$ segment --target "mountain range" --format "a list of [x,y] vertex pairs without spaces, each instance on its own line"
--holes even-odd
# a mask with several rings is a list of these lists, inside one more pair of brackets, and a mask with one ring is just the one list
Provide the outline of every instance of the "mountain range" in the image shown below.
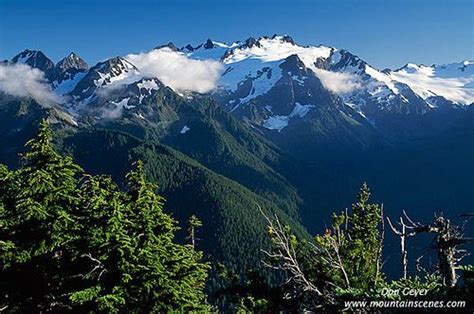
[[[55,125],[57,146],[72,155],[89,172],[110,174],[117,179],[122,177],[134,159],[143,159],[150,178],[157,181],[171,211],[183,222],[193,213],[203,219],[201,246],[208,255],[237,269],[244,269],[258,263],[261,246],[265,246],[265,223],[256,205],[279,216],[303,237],[320,230],[330,221],[330,214],[349,205],[361,183],[366,180],[373,189],[375,198],[385,203],[388,214],[397,214],[403,209],[411,210],[424,219],[434,211],[448,211],[453,215],[473,209],[474,167],[471,160],[474,153],[474,61],[428,66],[409,63],[398,69],[378,69],[347,50],[326,46],[300,46],[290,36],[274,36],[227,43],[208,40],[201,44],[178,48],[172,42],[147,52],[114,57],[90,66],[73,52],[55,64],[42,51],[26,50],[1,64],[6,67],[22,64],[44,72],[44,83],[59,100],[55,103],[45,103],[33,97],[20,97],[4,91],[0,95],[0,162],[14,166],[25,141],[32,136],[39,119],[46,117]],[[182,68],[171,68],[172,62],[185,64]],[[190,76],[201,70],[195,80]]]

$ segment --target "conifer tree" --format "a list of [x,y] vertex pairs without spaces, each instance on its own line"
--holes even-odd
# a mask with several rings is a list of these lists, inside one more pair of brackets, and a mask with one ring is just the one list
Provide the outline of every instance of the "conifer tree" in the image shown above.
[[272,239],[273,246],[271,251],[264,251],[267,257],[263,262],[266,266],[287,271],[287,277],[286,283],[290,284],[281,286],[303,310],[312,309],[319,305],[332,306],[345,297],[356,297],[365,296],[373,291],[379,285],[383,284],[383,279],[380,262],[380,255],[382,243],[379,228],[381,221],[381,207],[376,204],[369,203],[370,192],[368,186],[364,182],[350,213],[346,211],[338,215],[334,213],[332,226],[321,235],[317,235],[312,243],[302,240],[298,241],[289,228],[281,224],[277,217],[273,220],[266,217],[269,225],[269,234]]
[[[163,212],[163,198],[155,193],[157,186],[146,180],[142,161],[136,163],[136,169],[127,175],[128,183],[128,197],[127,202],[131,216],[130,220],[135,228],[132,237],[141,240],[135,252],[138,262],[134,270],[143,278],[143,282],[138,288],[138,295],[147,293],[149,300],[143,309],[157,311],[176,311],[207,310],[204,289],[205,282],[209,265],[201,262],[202,254],[183,245],[177,244],[174,240],[174,233],[177,229],[175,221],[168,215]],[[142,265],[150,269],[152,271],[144,271]],[[144,300],[136,300],[142,303]]]
[[26,144],[29,149],[23,157],[21,167],[15,172],[0,164],[0,309],[7,309],[12,312],[76,311],[81,312],[151,312],[209,310],[204,289],[209,265],[202,262],[202,253],[194,251],[190,245],[180,245],[175,241],[176,222],[167,214],[163,212],[163,198],[155,193],[157,187],[145,179],[142,162],[137,164],[137,169],[127,175],[128,184],[125,191],[120,190],[110,177],[84,175],[81,168],[73,163],[71,157],[64,157],[57,153],[52,144],[52,133],[47,123],[42,120],[37,136]]
[[0,256],[2,270],[1,293],[7,303],[18,307],[8,309],[15,311],[40,311],[48,309],[58,309],[66,306],[62,296],[66,288],[64,284],[68,267],[69,246],[75,235],[73,231],[77,226],[72,209],[78,204],[78,196],[76,190],[76,174],[81,170],[79,166],[75,165],[70,157],[63,157],[54,151],[52,140],[52,132],[44,119],[40,124],[38,135],[27,143],[28,150],[23,156],[21,169],[14,171],[7,171],[4,166],[1,171],[0,199],[3,205],[0,211],[0,239],[1,243]]
[[156,186],[145,179],[143,165],[139,161],[135,170],[130,172],[127,176],[128,183],[126,192],[119,192],[110,179],[91,177],[84,182],[83,191],[85,221],[84,226],[95,225],[96,230],[85,230],[89,252],[84,255],[90,267],[86,272],[89,285],[73,294],[71,298],[75,302],[89,308],[96,308],[110,312],[131,309],[138,311],[149,312],[204,310],[208,309],[203,291],[209,265],[201,262],[202,254],[174,242],[175,221],[168,215],[163,212],[163,198],[155,193]]
[[81,205],[82,212],[79,219],[82,235],[77,244],[78,249],[75,258],[76,264],[81,266],[77,267],[77,290],[69,297],[75,305],[77,310],[88,311],[101,310],[99,311],[115,312],[126,306],[127,296],[124,285],[131,279],[127,269],[128,263],[132,259],[133,241],[129,236],[126,229],[130,224],[127,218],[126,208],[123,202],[123,194],[108,176],[85,176],[81,185]]
[[377,271],[380,262],[378,253],[380,249],[380,236],[379,225],[381,221],[381,205],[369,203],[370,191],[366,183],[364,182],[357,197],[357,202],[352,205],[352,213],[348,216],[349,224],[348,233],[349,239],[347,251],[349,261],[351,265],[351,270],[352,280],[356,287],[373,288],[375,284],[381,278],[377,278]]

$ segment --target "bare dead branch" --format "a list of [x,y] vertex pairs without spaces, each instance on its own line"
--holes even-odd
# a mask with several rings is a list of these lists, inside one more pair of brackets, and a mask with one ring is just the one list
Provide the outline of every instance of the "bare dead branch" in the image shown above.
[[265,215],[265,214],[261,208],[257,203],[257,206],[262,215],[266,220],[269,228],[272,233],[272,237],[274,244],[274,252],[270,252],[263,250],[262,251],[267,257],[273,260],[276,260],[278,264],[276,265],[263,261],[263,265],[264,265],[273,269],[278,269],[287,271],[290,275],[288,282],[293,282],[304,292],[313,292],[320,296],[324,294],[308,279],[302,270],[297,258],[294,245],[292,245],[290,235],[286,232],[285,227],[281,224],[277,215],[272,219]]
[[97,278],[97,281],[99,281],[101,277],[107,270],[105,267],[105,265],[99,260],[93,257],[92,256],[89,252],[88,254],[83,254],[82,257],[86,257],[90,259],[91,261],[95,263],[95,265],[93,269],[90,272],[82,276],[84,277],[88,276],[99,270],[100,270],[100,272]]
[[396,230],[391,221],[389,217],[387,217],[387,220],[390,227],[395,234],[400,235],[402,234],[397,230]]
[[381,208],[380,216],[381,222],[381,234],[379,242],[379,248],[377,254],[376,276],[376,278],[379,278],[381,270],[382,264],[382,260],[381,262],[382,257],[383,245],[385,234],[385,225],[384,210],[384,206],[382,203]]

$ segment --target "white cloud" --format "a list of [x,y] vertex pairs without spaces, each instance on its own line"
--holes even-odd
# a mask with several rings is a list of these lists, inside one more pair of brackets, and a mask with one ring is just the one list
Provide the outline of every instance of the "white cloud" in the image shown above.
[[338,94],[344,94],[349,93],[355,90],[363,88],[363,84],[360,77],[354,74],[327,71],[322,69],[313,69],[316,75],[321,81],[324,87]]
[[1,91],[13,96],[24,97],[33,97],[39,104],[48,105],[55,104],[61,102],[61,97],[55,94],[51,91],[42,71],[36,69],[24,64],[0,64],[0,91]]
[[138,68],[143,75],[151,77],[156,77],[166,85],[177,91],[194,91],[202,93],[208,92],[215,88],[222,72],[223,66],[220,62],[209,60],[196,60],[190,59],[182,53],[173,51],[168,48],[163,48],[145,53],[135,54],[131,54],[125,57]]

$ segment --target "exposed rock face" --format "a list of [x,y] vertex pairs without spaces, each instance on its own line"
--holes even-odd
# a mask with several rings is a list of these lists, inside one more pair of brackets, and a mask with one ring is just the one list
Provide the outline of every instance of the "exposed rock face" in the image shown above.
[[50,80],[54,77],[55,69],[54,63],[41,51],[27,49],[15,56],[12,60],[13,63],[25,64],[38,69],[44,72],[47,79]]
[[87,70],[88,66],[86,62],[73,52],[71,52],[68,56],[64,58],[56,64],[56,68],[64,72],[72,69],[79,70]]

